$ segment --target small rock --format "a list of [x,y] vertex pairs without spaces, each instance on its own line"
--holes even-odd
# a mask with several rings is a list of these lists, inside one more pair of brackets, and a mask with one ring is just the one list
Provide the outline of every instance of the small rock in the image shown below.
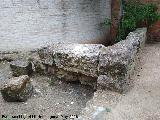
[[18,60],[10,62],[10,66],[13,74],[13,76],[17,77],[23,75],[31,75],[32,71],[33,73],[32,67],[32,63],[26,60]]
[[22,75],[24,76],[16,77],[12,78],[7,80],[4,84],[3,86],[2,84],[1,93],[5,101],[10,102],[25,102],[31,95],[33,91],[33,87],[30,81],[30,79],[28,75]]
[[59,81],[59,84],[62,84],[62,81]]
[[27,105],[29,103],[26,102],[23,104]]
[[39,96],[43,96],[43,94],[40,89],[34,89],[34,95],[32,96],[36,97]]
[[59,103],[56,103],[56,105],[59,105]]

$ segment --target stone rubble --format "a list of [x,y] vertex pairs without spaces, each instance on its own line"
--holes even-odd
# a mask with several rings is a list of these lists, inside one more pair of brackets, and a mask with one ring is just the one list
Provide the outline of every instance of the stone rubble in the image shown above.
[[16,77],[12,78],[5,81],[1,87],[1,93],[5,101],[10,102],[24,102],[31,96],[33,91],[33,87],[31,83],[30,79],[28,75],[22,75],[24,76]]
[[108,89],[120,92],[124,91],[129,82],[130,75],[133,73],[136,63],[139,54],[144,45],[146,38],[146,28],[140,28],[133,32],[129,33],[126,39],[111,46],[106,47],[100,44],[66,44],[62,43],[54,44],[50,46],[38,49],[37,51],[30,54],[25,60],[23,59],[15,60],[10,63],[11,68],[14,76],[26,75],[30,75],[32,72],[41,74],[46,75],[54,76],[54,78],[61,80],[65,80],[68,82],[78,81],[82,84],[91,86],[95,89],[103,88],[104,89]]
[[31,75],[33,71],[32,67],[32,63],[26,60],[23,60],[20,59],[10,62],[10,66],[13,74],[13,76],[17,77],[23,75]]
[[120,92],[123,92],[125,88],[128,83],[129,77],[132,73],[134,69],[137,59],[138,54],[143,47],[146,39],[146,28],[141,28],[129,34],[126,39],[112,46],[105,47],[105,46],[98,44],[55,44],[51,46],[40,49],[38,51],[39,56],[42,62],[46,67],[46,71],[57,77],[62,80],[71,81],[79,81],[83,84],[92,86],[96,89],[101,86],[104,88],[106,88]]

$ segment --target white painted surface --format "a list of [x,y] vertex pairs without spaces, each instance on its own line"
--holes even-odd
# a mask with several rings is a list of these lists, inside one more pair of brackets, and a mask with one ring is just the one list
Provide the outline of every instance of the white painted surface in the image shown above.
[[0,50],[12,49],[31,48],[35,48],[49,44],[57,42],[73,42],[77,43],[86,42],[91,42],[96,39],[103,37],[109,29],[101,25],[105,18],[106,17],[110,18],[110,0],[0,0]]

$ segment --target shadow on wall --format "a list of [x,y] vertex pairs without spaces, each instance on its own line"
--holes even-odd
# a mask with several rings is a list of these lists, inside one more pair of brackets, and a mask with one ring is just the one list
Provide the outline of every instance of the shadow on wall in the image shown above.
[[108,31],[107,31],[105,36],[104,34],[104,36],[100,38],[94,39],[92,41],[88,42],[80,42],[83,44],[104,44],[102,45],[107,46],[111,45],[111,39],[110,30],[108,27]]

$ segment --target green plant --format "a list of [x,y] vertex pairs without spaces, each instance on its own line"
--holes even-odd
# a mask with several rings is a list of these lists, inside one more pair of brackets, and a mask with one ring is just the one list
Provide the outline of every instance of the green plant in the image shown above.
[[157,9],[156,5],[150,3],[144,4],[141,3],[136,0],[136,3],[135,0],[134,1],[134,3],[132,0],[128,0],[128,2],[124,2],[123,0],[123,15],[119,25],[116,41],[115,39],[115,42],[118,42],[124,39],[125,39],[129,32],[133,31],[141,24],[145,25],[147,27],[151,25],[155,22],[160,19],[160,15],[157,11]]

